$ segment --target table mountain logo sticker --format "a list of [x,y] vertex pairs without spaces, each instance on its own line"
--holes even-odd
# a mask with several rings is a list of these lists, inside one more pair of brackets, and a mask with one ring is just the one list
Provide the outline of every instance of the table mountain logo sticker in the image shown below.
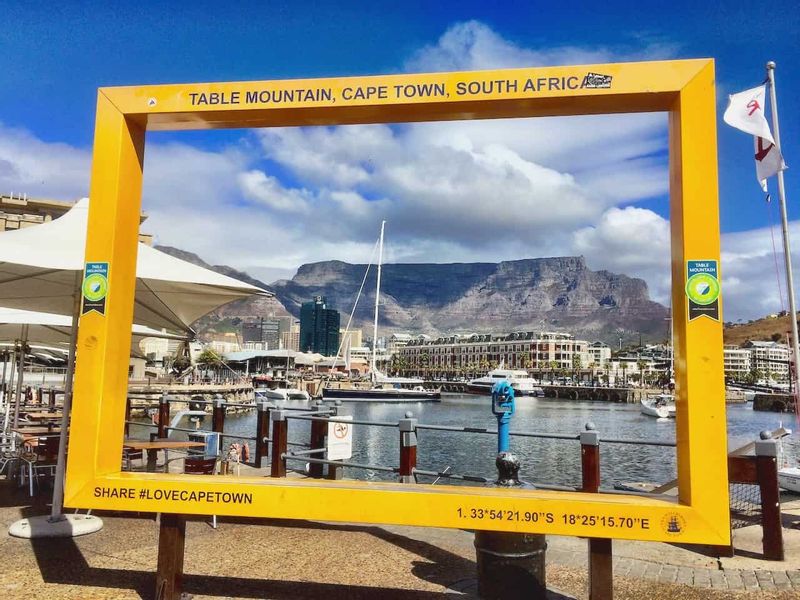
[[689,321],[704,316],[716,321],[720,320],[719,307],[720,285],[718,277],[718,262],[714,260],[688,260],[687,265],[687,274],[686,293],[689,305]]
[[108,276],[109,264],[106,262],[93,262],[86,263],[82,287],[83,306],[81,315],[93,311],[103,315],[105,314],[106,300],[108,289]]

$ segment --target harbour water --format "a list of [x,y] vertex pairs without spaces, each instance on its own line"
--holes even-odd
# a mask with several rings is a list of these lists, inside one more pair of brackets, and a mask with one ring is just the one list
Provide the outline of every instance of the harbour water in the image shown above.
[[[512,422],[511,431],[578,434],[589,420],[593,422],[601,437],[659,441],[675,441],[675,421],[656,419],[642,415],[637,404],[617,404],[559,399],[525,398],[518,401]],[[351,414],[358,420],[397,422],[408,410],[423,424],[497,428],[488,397],[452,394],[444,395],[441,403],[388,404],[384,403],[343,403],[339,414]],[[419,430],[418,435],[418,469],[440,471],[448,467],[452,473],[491,477],[495,474],[496,435]],[[601,443],[601,472],[603,487],[610,487],[616,482],[646,482],[663,483],[676,477],[676,448]],[[533,482],[572,486],[580,485],[580,444],[576,441],[512,437],[512,450],[521,457],[521,478]],[[731,450],[754,440],[760,431],[777,429],[782,420],[785,427],[797,430],[793,415],[753,411],[748,403],[727,405],[728,445]],[[354,425],[353,462],[397,467],[399,459],[399,436],[397,428]],[[255,413],[228,414],[225,425],[225,432],[253,436],[255,429]],[[309,421],[289,420],[289,442],[307,443],[309,438]],[[361,479],[395,479],[391,473],[347,468],[345,477]],[[795,434],[783,441],[785,455],[794,465],[800,456],[800,442]],[[303,468],[303,462],[290,461],[289,468]],[[210,418],[206,418],[202,428],[210,428]],[[290,403],[289,406],[302,407],[304,403]]]

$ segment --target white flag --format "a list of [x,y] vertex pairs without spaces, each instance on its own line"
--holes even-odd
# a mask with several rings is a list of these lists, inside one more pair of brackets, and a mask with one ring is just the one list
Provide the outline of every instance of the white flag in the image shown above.
[[766,86],[762,85],[729,96],[729,105],[724,114],[724,121],[731,126],[754,136],[757,178],[762,188],[766,192],[766,179],[778,173],[786,168],[779,148],[776,146],[764,113],[766,90]]
[[779,149],[775,144],[761,137],[754,137],[757,178],[764,192],[767,192],[767,178],[775,175],[786,168],[783,158]]

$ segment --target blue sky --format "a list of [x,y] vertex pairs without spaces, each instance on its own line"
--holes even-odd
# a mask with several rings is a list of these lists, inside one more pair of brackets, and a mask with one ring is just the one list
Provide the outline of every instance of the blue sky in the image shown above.
[[[776,292],[752,300],[752,285],[764,286],[764,272],[774,273],[768,214],[754,176],[750,139],[721,123],[727,94],[759,84],[766,60],[776,60],[784,156],[791,168],[800,153],[800,51],[797,46],[800,12],[796,2],[728,3],[717,5],[605,2],[602,10],[564,9],[553,3],[417,2],[234,2],[221,11],[219,3],[67,3],[0,3],[0,90],[0,191],[72,199],[86,194],[97,86],[128,84],[290,78],[648,59],[711,57],[716,60],[719,107],[718,135],[727,319],[746,318],[782,308]],[[392,260],[491,260],[538,255],[583,253],[593,268],[606,268],[644,277],[656,297],[663,300],[668,284],[664,231],[667,212],[665,119],[660,115],[641,115],[616,121],[607,118],[536,123],[525,140],[515,124],[426,125],[314,131],[238,131],[151,135],[148,139],[144,202],[159,241],[199,252],[206,259],[247,269],[268,281],[289,274],[300,262],[330,258],[368,260],[380,218],[388,218]],[[512,231],[515,242],[501,248],[480,237],[480,224],[495,217],[496,207],[483,215],[479,207],[501,180],[510,219],[495,223]],[[799,218],[800,176],[794,168],[786,173],[791,219]],[[419,184],[453,186],[454,182],[471,186],[450,197],[419,192]],[[471,201],[469,214],[452,220],[445,210]],[[361,170],[366,157],[382,162],[373,170]],[[604,157],[608,146],[626,149]],[[526,209],[526,197],[541,198]],[[416,161],[407,158],[414,152],[426,158]]]

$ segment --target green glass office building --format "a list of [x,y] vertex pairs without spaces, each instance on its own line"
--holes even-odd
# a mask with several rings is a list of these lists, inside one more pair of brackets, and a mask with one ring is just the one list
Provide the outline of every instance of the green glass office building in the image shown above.
[[321,354],[325,356],[335,356],[338,350],[339,341],[340,316],[338,311],[327,308],[326,297],[316,296],[313,301],[301,304],[300,317],[300,341],[299,348],[301,352],[312,352]]

